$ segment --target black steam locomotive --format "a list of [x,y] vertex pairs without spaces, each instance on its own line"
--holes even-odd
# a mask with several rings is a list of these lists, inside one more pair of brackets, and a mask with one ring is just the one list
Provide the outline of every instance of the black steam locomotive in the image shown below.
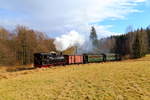
[[45,67],[55,66],[62,65],[78,64],[94,63],[97,63],[109,61],[117,61],[121,60],[121,56],[118,54],[90,54],[74,55],[67,55],[57,54],[53,52],[51,53],[35,53],[34,56],[34,67],[38,68]]

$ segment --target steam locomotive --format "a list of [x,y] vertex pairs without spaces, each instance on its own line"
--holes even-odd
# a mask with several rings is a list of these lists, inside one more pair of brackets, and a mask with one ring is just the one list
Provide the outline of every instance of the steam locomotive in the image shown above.
[[121,60],[121,56],[118,54],[90,54],[74,55],[67,55],[57,54],[53,52],[49,53],[35,53],[34,56],[34,67],[38,68],[47,67],[53,66],[64,65],[79,64],[93,63],[97,63],[109,61],[117,61]]

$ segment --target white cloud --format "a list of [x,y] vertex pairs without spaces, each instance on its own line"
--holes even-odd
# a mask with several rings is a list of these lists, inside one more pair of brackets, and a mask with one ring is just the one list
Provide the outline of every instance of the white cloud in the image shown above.
[[[145,0],[10,0],[0,0],[0,8],[6,9],[12,12],[13,13],[14,12],[22,15],[22,14],[26,16],[25,18],[20,17],[19,19],[14,19],[17,21],[15,21],[9,16],[6,17],[0,20],[7,20],[9,19],[9,22],[8,21],[3,21],[3,23],[4,24],[9,25],[9,23],[10,22],[10,25],[12,25],[11,23],[16,24],[23,24],[27,25],[32,28],[40,29],[41,31],[45,31],[51,33],[67,33],[67,32],[72,30],[76,30],[81,33],[85,33],[89,32],[89,23],[101,22],[102,21],[109,18],[114,19],[124,19],[127,14],[135,12],[139,12],[139,10],[134,8],[134,7],[140,3],[145,2],[147,1]],[[113,32],[109,32],[106,27],[102,26],[95,26],[98,28],[98,32],[110,34],[114,34]],[[1,24],[2,22],[2,21],[0,21]]]
[[107,31],[110,30],[108,29],[114,26],[110,25],[104,25],[106,26],[99,25],[95,25],[96,30],[97,28],[98,37],[107,37],[111,35],[119,35],[123,33],[119,33]]
[[56,44],[56,49],[60,51],[66,50],[68,48],[77,45],[75,46],[79,46],[83,45],[84,41],[84,37],[77,32],[73,30],[71,31],[67,34],[62,35],[61,37],[57,37],[54,42],[55,46]]

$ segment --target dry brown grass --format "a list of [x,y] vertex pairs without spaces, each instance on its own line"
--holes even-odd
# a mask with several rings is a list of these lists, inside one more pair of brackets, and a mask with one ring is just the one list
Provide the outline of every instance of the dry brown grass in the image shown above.
[[111,62],[96,64],[74,65],[67,66],[65,67],[61,67],[42,69],[37,69],[20,71],[12,72],[6,72],[4,69],[0,71],[0,77],[2,76],[4,77],[0,79],[0,100],[150,100],[150,56],[146,56],[145,58],[134,60],[130,60],[118,62]]

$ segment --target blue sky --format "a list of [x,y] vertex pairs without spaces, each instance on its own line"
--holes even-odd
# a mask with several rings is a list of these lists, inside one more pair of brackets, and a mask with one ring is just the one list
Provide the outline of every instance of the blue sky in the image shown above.
[[140,10],[142,12],[128,14],[124,19],[114,20],[110,20],[112,19],[105,20],[101,22],[100,22],[96,24],[103,25],[114,25],[108,29],[110,30],[108,31],[112,31],[118,33],[125,33],[128,26],[132,26],[134,28],[132,29],[142,28],[140,27],[144,28],[148,27],[150,24],[150,7],[145,5],[146,4],[142,4],[136,7],[136,8]]
[[67,34],[73,31],[83,36],[85,36],[89,35],[90,29],[91,26],[95,26],[96,29],[99,37],[100,38],[112,35],[121,34],[125,33],[126,29],[129,25],[133,26],[134,29],[141,27],[147,27],[150,23],[150,0],[95,0],[11,0],[13,1],[7,0],[0,0],[0,26],[2,26],[11,30],[16,29],[14,28],[18,25],[23,25],[39,31],[45,32],[49,37],[59,37],[63,35]]

